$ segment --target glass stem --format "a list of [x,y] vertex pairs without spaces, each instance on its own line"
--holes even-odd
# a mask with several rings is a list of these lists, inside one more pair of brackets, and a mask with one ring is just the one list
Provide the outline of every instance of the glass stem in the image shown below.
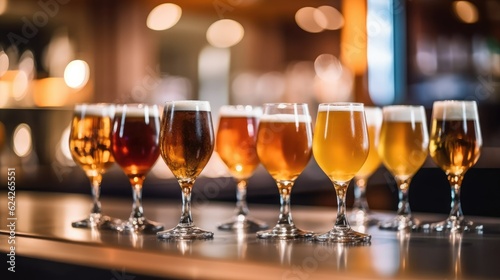
[[366,199],[366,190],[367,180],[364,178],[355,178],[354,191],[355,200],[353,204],[353,210],[357,210],[365,212],[369,211],[368,205]]
[[406,217],[410,217],[411,215],[411,211],[409,201],[409,188],[411,180],[411,176],[405,179],[401,179],[396,177],[397,185],[398,183],[399,193],[399,199],[397,215],[401,215]]
[[346,192],[350,181],[349,181],[341,183],[337,182],[333,182],[337,198],[337,202],[338,206],[336,222],[335,223],[335,227],[340,227],[341,228],[348,229],[349,228],[349,224],[346,217]]
[[98,218],[101,214],[100,192],[100,187],[102,179],[102,175],[101,174],[98,174],[90,176],[91,184],[91,189],[93,200],[91,211],[91,217],[96,218]]
[[463,213],[461,208],[460,195],[460,191],[463,178],[463,175],[457,175],[449,174],[448,177],[451,187],[451,211],[449,217],[449,218],[453,219],[457,221],[461,219],[463,219]]
[[140,177],[132,177],[134,178],[130,178],[130,180],[133,190],[133,209],[130,218],[133,219],[137,219],[142,218],[144,217],[143,213],[142,200],[142,189],[144,178]]
[[242,179],[238,181],[237,186],[237,191],[236,195],[237,201],[236,215],[241,216],[239,215],[247,216],[248,212],[249,212],[246,200],[247,185],[247,181],[244,179]]
[[279,189],[280,197],[280,213],[277,225],[286,225],[293,226],[294,224],[292,219],[290,201],[290,196],[292,188],[294,182],[292,181],[278,181],[277,184]]
[[184,227],[189,227],[193,226],[193,221],[191,213],[191,197],[192,187],[194,183],[194,179],[188,179],[184,180],[179,180],[179,183],[181,187],[182,193],[182,210],[181,217],[179,222],[179,226]]

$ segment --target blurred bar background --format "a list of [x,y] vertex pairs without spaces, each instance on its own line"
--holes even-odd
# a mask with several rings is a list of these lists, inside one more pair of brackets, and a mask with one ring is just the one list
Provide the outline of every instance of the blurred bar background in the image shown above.
[[[210,101],[216,130],[219,107],[226,104],[260,105],[267,102],[307,102],[313,118],[320,102],[354,101],[373,106],[396,104],[421,104],[426,107],[429,121],[433,101],[445,99],[468,99],[478,101],[483,140],[482,154],[478,163],[465,177],[462,190],[462,207],[466,215],[500,216],[500,20],[500,0],[469,1],[387,0],[337,0],[327,1],[201,0],[167,1],[147,0],[0,0],[0,189],[6,189],[6,168],[17,168],[17,189],[50,192],[90,193],[89,183],[82,170],[73,163],[68,148],[69,125],[74,104],[81,102],[146,103],[163,104],[166,100],[199,99]],[[413,211],[449,213],[450,190],[444,173],[429,160],[413,179],[410,198]],[[313,160],[294,185],[293,204],[335,205],[335,195],[330,182]],[[215,152],[195,187],[193,200],[213,200],[234,201],[235,185]],[[367,196],[371,209],[396,210],[397,190],[391,175],[381,166],[368,183]],[[161,158],[145,180],[144,199],[179,199],[180,194],[177,183]],[[262,167],[249,181],[248,198],[249,203],[270,203],[278,205],[278,193],[274,182]],[[124,174],[116,165],[103,176],[102,195],[130,197],[130,187]],[[351,188],[347,204],[352,205]]]

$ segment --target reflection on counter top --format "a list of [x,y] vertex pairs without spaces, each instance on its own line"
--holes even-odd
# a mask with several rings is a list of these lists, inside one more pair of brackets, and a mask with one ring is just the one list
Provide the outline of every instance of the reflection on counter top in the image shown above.
[[[198,225],[215,232],[213,240],[182,241],[168,242],[158,240],[155,235],[140,235],[72,228],[70,222],[87,214],[90,197],[73,194],[55,194],[18,191],[16,198],[16,255],[59,263],[77,265],[80,270],[72,270],[71,273],[84,273],[96,268],[111,279],[114,271],[126,271],[129,276],[140,275],[171,278],[233,279],[329,279],[333,277],[363,279],[401,278],[406,279],[448,279],[452,278],[475,279],[495,279],[500,273],[496,257],[500,247],[500,218],[468,217],[484,224],[485,230],[483,234],[471,232],[462,234],[382,231],[375,227],[356,228],[372,235],[372,243],[366,246],[348,246],[332,243],[317,243],[306,240],[284,241],[257,240],[254,233],[221,231],[216,228],[217,224],[232,215],[233,203],[210,202],[193,204],[193,214]],[[328,230],[335,216],[333,208],[297,206],[294,210],[295,221],[300,227],[318,232]],[[179,202],[149,199],[144,202],[145,212],[151,218],[164,223],[168,229],[177,223]],[[129,199],[102,199],[104,212],[111,215],[126,218],[129,213]],[[271,224],[275,221],[278,206],[250,204],[254,215]],[[4,222],[0,228],[0,251],[8,252],[9,230]],[[28,270],[44,272],[49,276],[69,277],[63,272],[48,271],[34,265]],[[417,217],[423,220],[439,220],[445,216],[416,213]],[[29,269],[20,262],[17,269],[21,274]],[[392,215],[384,212],[375,212],[382,218],[388,218]],[[0,205],[6,205],[6,195],[2,193]],[[1,211],[0,219],[7,220],[6,211]]]

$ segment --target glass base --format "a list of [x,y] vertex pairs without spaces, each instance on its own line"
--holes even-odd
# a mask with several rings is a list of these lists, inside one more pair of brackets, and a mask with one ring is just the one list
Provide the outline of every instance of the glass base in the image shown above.
[[254,219],[244,215],[236,215],[238,216],[233,216],[230,220],[219,225],[218,228],[220,230],[238,230],[242,229],[252,231],[263,230],[268,228],[268,225],[265,223],[256,219]]
[[477,232],[482,233],[483,229],[483,225],[477,225],[473,222],[468,220],[463,219],[457,219],[454,217],[449,217],[445,220],[440,222],[425,224],[421,226],[422,229],[427,231],[448,232],[458,232],[469,231],[473,230]]
[[320,242],[324,242],[345,243],[352,244],[369,243],[371,239],[370,235],[354,231],[349,227],[335,227],[327,233],[314,235],[314,240]]
[[143,217],[141,218],[130,218],[127,222],[123,223],[121,227],[122,231],[126,232],[147,233],[156,233],[163,230],[164,226],[160,223],[149,220]]
[[278,224],[273,228],[269,230],[263,231],[258,231],[256,234],[258,238],[265,239],[290,239],[307,238],[311,238],[314,234],[313,232],[305,231],[299,229],[294,225],[282,225]]
[[395,231],[408,229],[415,230],[419,228],[419,226],[420,222],[416,219],[411,216],[409,216],[397,215],[396,217],[391,220],[387,221],[384,221],[379,224],[379,229],[386,230],[390,230]]
[[111,230],[120,231],[122,222],[120,219],[112,218],[108,216],[95,215],[91,215],[91,216],[79,221],[72,222],[72,227],[77,228],[95,228],[105,230]]
[[174,239],[183,240],[207,239],[213,238],[213,232],[203,230],[197,227],[193,226],[186,226],[178,225],[171,229],[165,231],[157,232],[157,238],[161,239],[170,240]]
[[375,225],[379,223],[380,221],[374,217],[373,216],[370,212],[362,210],[363,209],[352,209],[348,216],[348,220],[349,224],[354,225]]

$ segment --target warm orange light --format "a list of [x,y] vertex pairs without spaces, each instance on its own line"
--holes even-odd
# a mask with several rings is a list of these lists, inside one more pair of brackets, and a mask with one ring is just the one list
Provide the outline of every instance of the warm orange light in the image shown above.
[[469,24],[474,23],[478,21],[478,12],[476,6],[472,3],[468,1],[455,1],[453,4],[453,8],[456,15],[460,20],[464,22]]
[[34,81],[33,97],[35,105],[42,107],[54,107],[61,106],[65,105],[67,100],[68,96],[73,90],[67,86],[63,78],[57,77],[51,77]]
[[0,15],[4,13],[5,13],[5,12],[7,9],[8,4],[8,0],[0,0]]
[[0,77],[2,77],[8,69],[9,67],[9,60],[8,56],[4,51],[0,50]]
[[351,0],[347,1],[342,1],[342,13],[344,16],[344,26],[341,33],[341,62],[357,74],[364,74],[367,68],[367,38],[366,21],[367,13],[366,0]]
[[324,14],[316,8],[310,7],[303,7],[296,12],[295,16],[295,20],[298,26],[302,29],[308,32],[313,33],[318,33],[324,30],[324,27],[321,27],[327,25],[328,21]]

